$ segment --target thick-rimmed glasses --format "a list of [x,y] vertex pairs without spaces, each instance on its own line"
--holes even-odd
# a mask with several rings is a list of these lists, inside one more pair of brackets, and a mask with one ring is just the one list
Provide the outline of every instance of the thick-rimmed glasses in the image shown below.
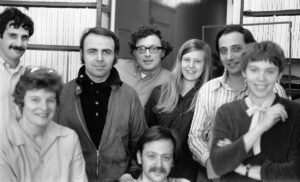
[[136,49],[138,53],[141,54],[145,54],[148,49],[150,53],[153,54],[157,54],[161,48],[162,49],[164,48],[162,47],[154,46],[148,47],[142,46],[138,46],[140,47],[135,47],[135,51]]

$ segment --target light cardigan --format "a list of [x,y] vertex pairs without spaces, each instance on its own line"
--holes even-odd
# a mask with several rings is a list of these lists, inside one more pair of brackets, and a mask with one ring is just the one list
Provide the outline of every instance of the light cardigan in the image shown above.
[[[246,114],[247,106],[244,100],[238,100],[231,103],[225,104],[217,111],[215,126],[213,132],[213,136],[210,157],[213,168],[217,175],[221,175],[221,181],[251,181],[251,179],[233,172],[236,167],[241,163],[255,165],[261,165],[261,175],[262,181],[300,181],[300,124],[299,120],[300,112],[300,105],[295,102],[276,96],[275,100],[273,104],[279,103],[283,105],[288,115],[286,122],[280,121],[267,131],[261,136],[261,153],[257,155],[254,155],[252,150],[246,153],[243,139],[243,135],[248,131],[252,119]],[[223,147],[217,146],[218,141],[225,138],[230,139],[233,143]]]
[[0,181],[7,182],[83,182],[87,182],[87,179],[85,171],[85,164],[78,138],[75,132],[70,129],[57,124],[51,121],[48,126],[45,132],[45,140],[41,147],[37,146],[21,128],[18,122],[11,124],[7,130],[3,134],[0,141]]

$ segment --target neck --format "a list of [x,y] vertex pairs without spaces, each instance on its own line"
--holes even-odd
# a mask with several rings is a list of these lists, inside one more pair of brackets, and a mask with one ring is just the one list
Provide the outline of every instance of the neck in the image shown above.
[[243,76],[241,75],[243,74],[238,75],[234,75],[228,74],[228,76],[226,80],[226,83],[234,90],[239,90],[243,88],[244,86],[245,80]]
[[161,69],[161,66],[158,66],[158,67],[152,70],[145,70],[141,69],[141,73],[148,76],[149,75],[153,74],[157,72]]
[[45,133],[46,127],[40,128],[41,127],[37,127],[28,123],[27,121],[26,123],[26,118],[23,117],[19,122],[21,127],[26,134],[34,141],[39,145],[41,145],[42,140]]
[[191,81],[183,79],[183,82],[181,94],[183,96],[187,93],[195,86],[196,82],[197,81]]
[[264,104],[262,103],[269,102],[271,100],[273,101],[275,98],[275,94],[273,93],[266,97],[262,98],[255,97],[250,93],[249,92],[249,97],[254,105],[261,106]]
[[2,53],[1,51],[0,54],[0,55],[3,60],[10,66],[8,67],[12,69],[16,68],[20,61],[20,60],[15,61],[17,60],[11,60],[5,57]]

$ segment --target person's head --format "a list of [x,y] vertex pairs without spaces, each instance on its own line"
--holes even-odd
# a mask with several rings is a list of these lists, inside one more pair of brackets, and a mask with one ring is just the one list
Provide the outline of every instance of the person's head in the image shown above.
[[285,59],[284,52],[281,47],[277,44],[273,42],[269,41],[261,41],[263,42],[249,44],[247,47],[247,51],[243,54],[242,59],[242,69],[243,75],[246,79],[247,84],[249,89],[249,95],[254,99],[264,100],[273,94],[273,88],[276,82],[280,80],[285,65],[284,62]]
[[142,165],[142,172],[141,176],[143,180],[150,181],[161,182],[166,180],[171,170],[177,149],[177,140],[176,136],[172,130],[161,126],[154,126],[147,129],[140,138],[137,144],[137,159],[139,164]]
[[224,67],[228,72],[231,75],[241,75],[241,57],[246,48],[247,44],[255,42],[255,40],[251,32],[248,30],[239,25],[228,25],[217,33],[216,40],[216,50],[220,57],[220,59]]
[[173,48],[172,47],[167,41],[163,40],[161,33],[157,28],[150,26],[142,26],[135,32],[131,35],[131,41],[129,42],[130,50],[131,48],[131,53],[135,58],[142,71],[149,72],[153,71],[160,67],[161,67],[161,61],[171,52]]
[[172,72],[175,76],[177,82],[182,82],[183,80],[196,83],[199,82],[204,83],[208,81],[210,75],[211,63],[211,53],[209,45],[203,41],[198,39],[191,39],[187,41],[180,47],[180,48],[178,52],[176,61],[173,68]]
[[119,41],[118,37],[111,31],[107,29],[98,27],[88,29],[86,32],[84,32],[80,40],[80,45],[81,61],[85,66],[85,70],[90,79],[97,83],[105,81],[108,77],[113,66],[116,61],[118,53],[120,48]]
[[34,31],[34,24],[31,18],[16,8],[6,8],[0,15],[0,55],[11,67],[15,67],[19,62],[21,57],[24,53],[27,48],[29,39],[32,35]]
[[20,78],[17,84],[13,93],[14,101],[18,107],[22,114],[21,118],[25,118],[27,121],[31,121],[31,123],[40,126],[48,124],[55,114],[56,108],[59,103],[59,99],[61,90],[63,85],[61,76],[59,76],[55,70],[47,68],[37,67],[31,67],[33,68],[28,68],[25,72]]

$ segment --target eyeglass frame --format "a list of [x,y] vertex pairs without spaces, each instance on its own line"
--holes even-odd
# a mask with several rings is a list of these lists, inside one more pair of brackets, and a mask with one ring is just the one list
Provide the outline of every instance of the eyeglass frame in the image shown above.
[[[149,53],[154,54],[156,54],[160,51],[158,50],[162,50],[165,48],[161,46],[152,46],[148,47],[144,46],[137,46],[139,47],[134,47],[135,50],[140,54],[144,54],[148,51],[146,50],[149,50]],[[143,48],[145,49],[143,51],[138,49]],[[153,49],[154,49],[155,47],[155,50],[150,50]],[[156,50],[157,48],[157,52]]]

